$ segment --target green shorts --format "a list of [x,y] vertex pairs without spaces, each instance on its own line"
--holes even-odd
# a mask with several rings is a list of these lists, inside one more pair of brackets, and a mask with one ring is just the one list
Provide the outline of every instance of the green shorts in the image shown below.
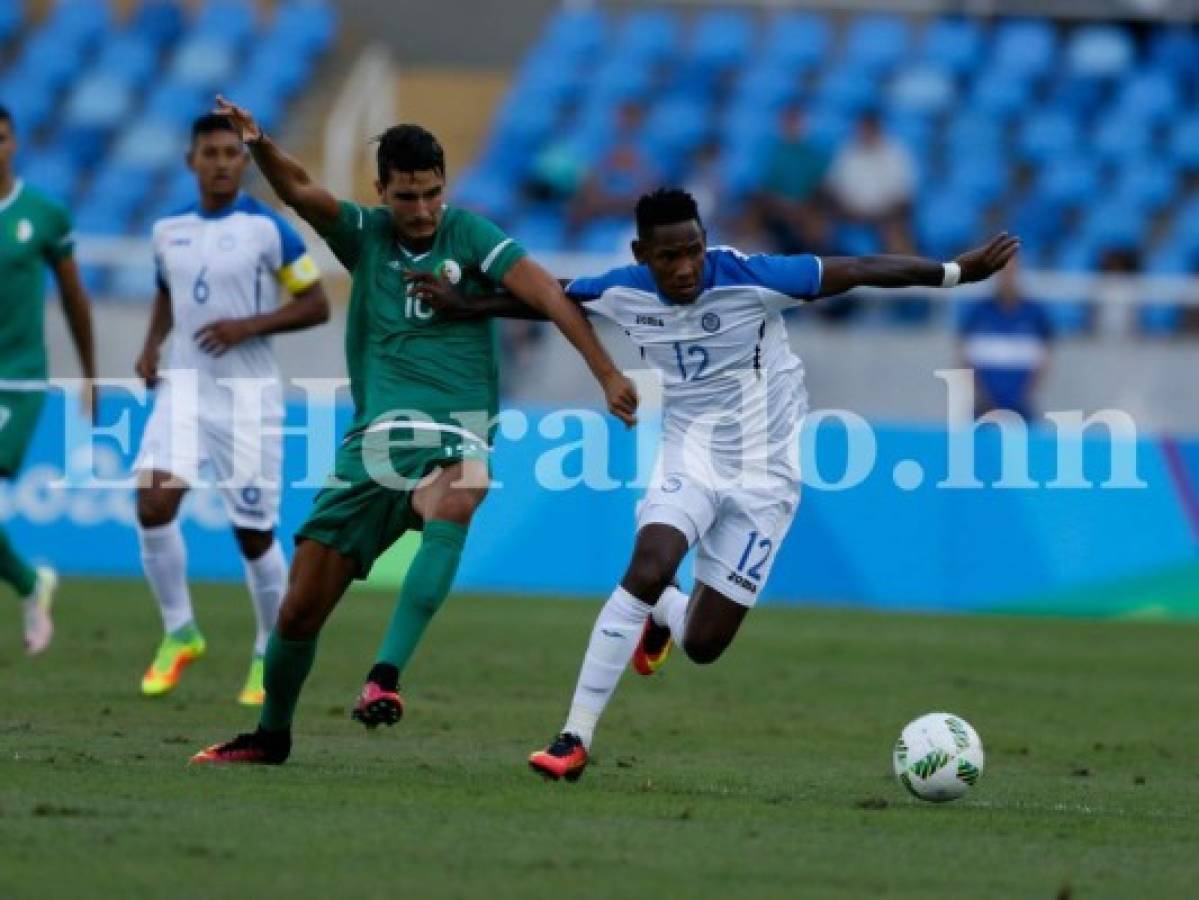
[[24,391],[0,390],[0,477],[11,478],[17,473],[35,431],[45,397],[45,390]]
[[357,578],[366,578],[376,559],[408,530],[423,527],[419,517],[412,511],[412,495],[418,483],[432,470],[472,459],[489,459],[488,444],[466,431],[452,426],[436,426],[450,430],[416,430],[402,425],[383,431],[359,432],[347,437],[337,452],[334,470],[328,485],[318,493],[308,518],[296,533],[296,540],[311,539],[357,561]]

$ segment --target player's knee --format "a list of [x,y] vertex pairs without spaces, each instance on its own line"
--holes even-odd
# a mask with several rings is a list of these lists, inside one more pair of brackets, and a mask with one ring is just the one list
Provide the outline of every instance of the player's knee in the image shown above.
[[696,664],[703,665],[711,664],[721,657],[728,644],[718,637],[710,635],[685,635],[682,648],[690,660]]
[[234,533],[244,558],[251,560],[259,559],[269,550],[274,541],[274,531],[265,531],[241,528],[235,528]]
[[137,492],[136,505],[136,511],[139,524],[144,528],[160,527],[171,523],[174,519],[177,511],[176,505],[170,496],[158,491],[142,490]]
[[279,635],[286,640],[312,640],[318,635],[323,623],[323,618],[313,606],[297,601],[296,595],[289,595],[280,608],[276,625]]
[[646,603],[656,603],[662,593],[672,582],[674,575],[674,567],[664,558],[651,554],[637,554],[631,562],[621,585],[631,594]]
[[475,512],[481,504],[486,494],[486,488],[472,488],[452,491],[439,501],[430,518],[465,525],[469,524]]

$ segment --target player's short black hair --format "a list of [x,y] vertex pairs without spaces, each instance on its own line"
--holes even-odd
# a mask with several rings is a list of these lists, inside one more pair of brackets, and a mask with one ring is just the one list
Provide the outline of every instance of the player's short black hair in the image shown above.
[[399,124],[389,128],[376,138],[378,146],[376,156],[379,182],[387,183],[391,172],[413,173],[421,171],[432,171],[445,176],[445,155],[441,144],[433,134],[423,127],[413,124]]
[[227,131],[240,136],[240,132],[229,117],[215,113],[209,113],[198,117],[193,121],[191,129],[191,141],[193,145],[200,136],[223,131]]
[[646,240],[652,236],[653,229],[659,226],[680,223],[694,220],[702,226],[702,222],[696,201],[692,195],[686,191],[678,188],[661,188],[640,197],[635,210],[636,226],[639,239]]
[[0,103],[0,122],[7,122],[11,130],[15,131],[15,123],[12,115],[9,109]]

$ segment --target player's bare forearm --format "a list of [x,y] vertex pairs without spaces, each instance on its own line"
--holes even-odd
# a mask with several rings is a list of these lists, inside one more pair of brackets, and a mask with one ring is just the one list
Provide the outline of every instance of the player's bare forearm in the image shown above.
[[[908,287],[940,287],[945,283],[946,267],[938,261],[919,257],[896,255],[877,255],[856,257],[823,257],[821,285],[818,297],[834,296],[857,287],[897,288]],[[1020,246],[1019,238],[1002,233],[984,245],[962,254],[953,261],[960,267],[960,283],[971,283],[984,280],[1000,270],[1013,258]]]
[[96,375],[94,335],[90,304],[80,278],[77,264],[73,258],[68,257],[57,262],[54,267],[55,277],[69,330],[78,355],[81,370],[85,378],[94,379]]
[[328,227],[337,220],[339,208],[337,199],[322,186],[316,183],[300,163],[276,144],[268,136],[264,135],[250,145],[251,154],[268,182],[283,202],[292,208],[304,219],[316,228]]
[[330,306],[322,285],[318,283],[295,295],[290,302],[284,304],[274,311],[249,318],[245,320],[254,336],[265,336],[302,330],[322,324],[328,321],[330,314]]

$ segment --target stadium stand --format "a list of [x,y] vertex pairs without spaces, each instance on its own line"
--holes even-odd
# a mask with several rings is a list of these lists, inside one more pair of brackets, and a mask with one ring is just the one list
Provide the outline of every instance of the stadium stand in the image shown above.
[[[881,111],[889,133],[907,145],[920,171],[914,226],[922,251],[945,255],[1001,226],[1024,236],[1028,263],[1065,272],[1097,271],[1106,252],[1136,251],[1149,274],[1193,273],[1199,258],[1199,115],[1194,76],[1199,68],[1199,41],[1193,28],[1057,22],[1046,19],[917,19],[888,15],[839,16],[800,12],[635,10],[567,9],[552,18],[517,72],[477,164],[459,182],[457,198],[497,217],[538,250],[586,252],[621,233],[617,221],[570,229],[567,213],[571,180],[601,158],[614,139],[621,108],[631,100],[645,105],[639,148],[668,179],[685,182],[710,141],[718,142],[722,210],[732,210],[755,189],[782,110],[796,104],[808,111],[809,134],[833,147],[843,141],[863,109]],[[1142,331],[1170,334],[1179,326],[1179,311],[1167,302],[1141,310]],[[1066,333],[1087,328],[1088,318],[1079,303],[1053,303],[1057,327]],[[557,178],[558,192],[521,190],[550,168]]]
[[[209,108],[214,92],[223,91],[253,107],[268,130],[278,126],[288,103],[309,84],[315,62],[328,50],[337,32],[335,4],[321,0],[285,0],[274,4],[269,17],[258,17],[255,5],[245,0],[212,0],[188,6],[168,0],[142,0],[125,16],[118,16],[114,4],[92,0],[56,0],[44,17],[36,18],[33,2],[0,0],[0,40],[9,64],[0,71],[0,100],[12,111],[23,137],[17,168],[28,181],[74,208],[77,232],[89,235],[144,234],[153,220],[192,201],[195,181],[179,165],[192,119]],[[85,266],[83,277],[94,295],[104,294],[106,270]]]

